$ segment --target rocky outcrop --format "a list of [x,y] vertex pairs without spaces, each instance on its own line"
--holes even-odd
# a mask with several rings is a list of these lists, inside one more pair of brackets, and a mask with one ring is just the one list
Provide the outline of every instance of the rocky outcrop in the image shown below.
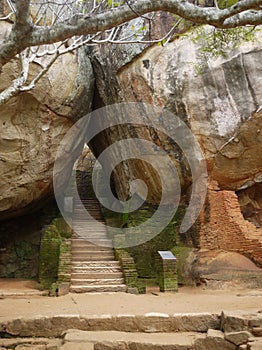
[[[0,219],[4,219],[18,214],[22,214],[37,207],[43,205],[43,200],[52,196],[52,186],[53,178],[52,174],[54,161],[58,147],[63,137],[74,122],[89,111],[91,106],[93,79],[92,70],[89,60],[83,58],[83,54],[68,53],[57,60],[42,79],[38,83],[34,90],[22,93],[10,100],[0,108],[1,119],[0,124],[0,186],[1,190],[0,199]],[[19,71],[19,64],[17,59],[5,65],[1,74],[0,92],[8,87]],[[32,62],[29,78],[35,77],[46,60],[45,56]],[[7,33],[10,24],[1,23],[1,34]],[[67,164],[73,164],[74,160],[70,155],[67,160]]]
[[[260,77],[262,69],[260,44],[261,40],[261,34],[257,34],[257,41],[244,43],[237,49],[229,51],[227,57],[212,58],[204,66],[199,56],[199,44],[193,43],[190,37],[194,35],[190,31],[188,36],[175,40],[164,47],[158,46],[152,46],[119,69],[115,80],[118,84],[113,88],[119,93],[115,94],[105,92],[103,80],[112,78],[110,59],[106,65],[95,66],[97,74],[97,85],[100,96],[100,105],[115,102],[142,102],[156,105],[169,110],[186,122],[190,127],[200,144],[205,156],[210,177],[218,182],[220,189],[237,190],[258,181],[262,173],[261,148],[261,129],[262,123],[261,112],[255,113],[259,110],[262,98],[262,88],[260,82]],[[130,168],[139,173],[143,173],[143,168],[138,164]],[[120,174],[119,181],[124,182],[128,174]],[[106,148],[108,142],[105,138],[102,142]],[[110,142],[114,141],[114,136],[110,134]],[[147,133],[141,129],[141,134]]]
[[[156,45],[142,49],[139,55],[129,55],[125,48],[119,57],[117,50],[112,60],[104,47],[102,53],[98,49],[93,57],[97,89],[95,107],[120,102],[144,102],[168,110],[183,120],[188,126],[200,144],[206,163],[210,182],[207,199],[196,228],[199,239],[197,246],[207,249],[220,249],[244,254],[260,265],[262,260],[261,239],[261,190],[262,160],[261,156],[262,146],[261,132],[262,128],[262,86],[260,80],[262,69],[261,50],[262,32],[257,32],[255,41],[243,42],[236,48],[227,50],[227,55],[216,57],[209,55],[207,61],[203,60],[203,41],[193,41],[194,30],[190,30],[186,36],[181,36],[163,47]],[[146,125],[132,128],[121,126],[104,131],[100,136],[99,142],[92,143],[95,154],[98,154],[110,145],[120,139],[134,136],[151,141],[160,146],[168,153],[178,170],[182,192],[185,193],[191,181],[191,176],[184,152],[180,150],[164,135],[156,129],[152,132]],[[157,176],[147,163],[132,160],[117,168],[115,176],[116,191],[121,199],[129,195],[129,181],[132,177],[143,179],[151,190],[147,200],[152,203],[159,203],[161,184]],[[173,178],[166,173],[165,182],[173,188]],[[114,84],[109,90],[105,90],[105,81],[110,81]],[[244,220],[240,208],[244,214],[254,225]],[[119,144],[119,154],[125,153]],[[203,35],[211,29],[206,27],[202,34]],[[236,195],[238,190],[240,206]],[[172,126],[173,120],[167,121]],[[164,165],[159,159],[158,163]]]
[[[183,119],[188,121],[204,152],[212,178],[217,180],[222,188],[238,189],[246,182],[256,177],[262,171],[261,151],[260,131],[262,124],[261,114],[252,115],[259,107],[259,103],[262,99],[262,90],[259,78],[262,65],[258,62],[262,52],[257,49],[256,43],[253,47],[243,45],[241,52],[236,53],[227,59],[221,59],[217,62],[211,62],[209,67],[202,75],[197,74],[194,67],[197,63],[197,49],[189,39],[174,41],[165,48],[151,48],[141,57],[128,67],[122,70],[118,78],[125,100],[142,101],[156,104],[169,109]],[[145,62],[148,62],[148,68],[145,67]],[[127,85],[131,82],[131,86]]]

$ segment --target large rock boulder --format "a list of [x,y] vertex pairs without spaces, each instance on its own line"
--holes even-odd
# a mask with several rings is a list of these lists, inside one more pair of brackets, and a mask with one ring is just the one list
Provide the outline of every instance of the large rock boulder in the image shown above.
[[[189,34],[169,43],[164,47],[156,45],[146,49],[136,57],[132,56],[129,62],[116,71],[113,63],[113,71],[117,78],[113,78],[109,59],[106,65],[96,66],[98,91],[100,95],[99,105],[124,101],[149,103],[169,110],[186,122],[199,142],[205,157],[210,177],[218,182],[219,187],[223,189],[238,190],[249,186],[260,181],[262,170],[261,152],[262,148],[261,136],[262,116],[259,110],[262,99],[262,86],[260,80],[262,70],[261,49],[262,34],[258,32],[256,41],[242,43],[239,47],[227,52],[227,57],[211,58],[205,63],[200,57],[202,43],[192,42],[193,32]],[[104,81],[112,79],[118,84],[110,88],[119,93],[105,94]],[[120,182],[125,180],[131,172],[142,173],[143,169],[134,164],[134,169],[128,169],[125,176],[120,176]],[[106,139],[113,143],[114,133],[101,139],[104,148],[108,145]],[[140,129],[142,134],[147,132]],[[206,31],[211,30],[207,26]]]
[[[194,246],[209,249],[220,249],[243,253],[261,266],[262,257],[261,250],[261,204],[262,160],[261,156],[262,148],[262,94],[261,75],[262,71],[261,48],[262,35],[260,31],[256,32],[256,41],[239,42],[237,47],[226,49],[225,55],[216,56],[208,55],[208,61],[203,59],[204,40],[196,40],[195,28],[185,36],[181,36],[164,47],[157,45],[141,49],[139,55],[129,55],[126,49],[119,56],[117,50],[111,57],[105,46],[102,51],[98,48],[91,58],[94,62],[97,91],[95,102],[97,107],[120,102],[144,102],[171,112],[186,123],[198,141],[203,153],[209,176],[209,184],[205,203],[197,224],[187,234],[192,236]],[[152,131],[144,122],[144,126],[131,128],[121,125],[110,130],[104,130],[98,139],[90,143],[96,155],[121,138],[136,137],[149,140],[162,147],[170,157],[178,170],[182,193],[186,193],[191,180],[189,165],[186,161],[185,153],[178,150],[177,146],[156,129]],[[117,167],[115,177],[116,190],[121,199],[129,195],[129,182],[133,177],[143,179],[147,184],[151,192],[147,202],[158,203],[161,196],[161,181],[147,163],[133,160]],[[174,187],[172,177],[166,170],[165,181],[170,188]],[[210,27],[204,27],[200,39],[210,32]],[[105,81],[111,81],[110,89],[105,90]],[[245,218],[251,220],[254,225],[244,219],[240,209],[244,212]],[[119,155],[126,151],[118,147]],[[235,192],[239,193],[240,205],[237,196]],[[167,122],[174,125],[172,119]],[[165,167],[160,159],[158,163]],[[185,196],[185,202],[189,199]]]
[[[157,104],[172,111],[183,119],[188,121],[192,131],[198,139],[206,158],[210,174],[213,179],[217,180],[221,188],[237,190],[247,182],[258,177],[262,170],[262,161],[260,155],[262,150],[261,129],[262,123],[261,114],[254,114],[258,109],[262,99],[262,87],[260,83],[260,76],[262,71],[261,54],[258,41],[253,44],[243,44],[238,51],[229,53],[228,58],[209,62],[208,68],[204,69],[202,75],[196,72],[195,67],[198,63],[198,48],[188,39],[182,39],[172,43],[165,48],[154,47],[147,52],[119,74],[119,83],[127,100],[141,100]],[[148,69],[144,66],[148,61]],[[132,82],[129,87],[127,82]]]
[[[83,54],[69,53],[58,58],[58,59],[39,82],[33,90],[21,93],[16,97],[11,98],[7,103],[0,107],[0,186],[1,190],[0,199],[0,220],[23,213],[43,205],[43,200],[52,196],[53,166],[59,144],[65,134],[75,121],[90,111],[92,99],[93,75],[91,65],[88,59],[83,59]],[[4,66],[1,74],[0,91],[2,91],[10,85],[12,80],[16,78],[19,71],[19,63],[16,59]],[[46,62],[47,56],[32,62],[29,74],[29,79],[33,78]],[[10,29],[10,24],[1,22],[0,32],[5,36]],[[73,156],[69,156],[66,165],[74,162]]]

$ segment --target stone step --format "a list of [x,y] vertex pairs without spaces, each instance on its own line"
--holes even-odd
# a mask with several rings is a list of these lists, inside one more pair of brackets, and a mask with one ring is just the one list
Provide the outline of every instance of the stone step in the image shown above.
[[[78,234],[74,233],[73,232],[72,241],[77,242],[89,242],[89,243],[91,242],[86,239],[77,235]],[[113,241],[107,237],[105,240],[106,241],[108,242],[106,243]],[[93,244],[92,241],[91,243]]]
[[95,214],[100,215],[101,219],[102,218],[102,214],[100,208],[96,207],[93,207],[91,204],[90,206],[78,207],[74,207],[73,212],[75,214],[85,214],[87,212],[91,213],[91,212]]
[[76,224],[84,224],[89,223],[91,225],[103,227],[105,227],[105,221],[100,219],[101,218],[95,218],[95,220],[92,216],[91,218],[87,216],[81,215],[83,216],[74,216],[73,219],[73,223]]
[[89,219],[85,217],[81,218],[73,218],[73,223],[74,227],[76,225],[85,227],[87,224],[93,227],[95,227],[106,228],[105,223],[104,221],[99,221],[101,220],[95,219],[93,218]]
[[89,203],[93,202],[95,203],[99,203],[97,199],[95,198],[83,198],[81,199],[74,199],[74,203]]
[[[102,239],[108,239],[107,232],[106,230],[102,230],[98,229],[99,230],[93,229],[85,229],[77,227],[74,227],[74,229],[77,233],[79,235],[87,234],[91,237],[95,237],[96,236]],[[82,236],[80,237],[82,237],[87,240],[88,239]]]
[[84,219],[86,220],[74,220],[73,223],[73,227],[87,228],[101,229],[105,229],[107,228],[104,224],[99,222],[100,221],[94,220],[90,220]]
[[101,208],[99,204],[95,203],[83,203],[82,205],[80,204],[75,204],[74,207],[74,211],[79,211],[87,209],[90,210],[88,209],[101,213]]
[[94,199],[95,200],[82,200],[82,202],[78,201],[74,201],[74,205],[75,207],[83,205],[84,206],[89,206],[91,205],[99,208],[100,209],[101,207],[99,201]]
[[107,231],[107,227],[105,226],[101,226],[101,225],[96,223],[94,224],[87,221],[83,222],[85,223],[73,223],[73,229],[76,229],[81,230],[85,232],[85,231],[94,232],[101,232],[106,233]]
[[73,330],[73,329],[67,331],[64,337],[65,344],[85,344],[96,344],[94,348],[97,350],[119,350],[124,349],[129,350],[133,349],[140,350],[191,350],[195,349],[194,343],[197,339],[201,339],[205,336],[200,333],[193,332],[165,333],[139,333],[111,331],[87,331]]
[[72,255],[72,262],[86,262],[87,258],[89,262],[90,261],[98,261],[96,262],[103,261],[110,261],[115,257],[112,255],[108,256],[96,255],[92,256],[82,255],[84,256],[78,255]]
[[72,278],[71,281],[71,286],[79,286],[84,285],[88,286],[95,285],[119,285],[124,284],[124,279],[122,278],[102,278],[104,279],[98,278],[84,279],[80,278],[74,279],[76,278]]
[[91,285],[85,286],[87,285],[70,286],[70,292],[75,293],[93,293],[100,292],[98,293],[109,292],[126,292],[126,288],[127,288],[125,284],[121,284],[119,285]]
[[74,207],[74,211],[84,211],[86,209],[94,211],[101,213],[101,208],[99,204],[95,203],[83,203],[82,205],[80,204],[75,204]]
[[121,270],[117,270],[117,272],[89,272],[91,271],[85,272],[72,272],[71,277],[72,281],[74,279],[115,279],[122,278],[122,272],[119,271]]
[[106,247],[102,247],[98,245],[89,243],[84,243],[86,242],[80,243],[76,243],[72,242],[72,251],[78,250],[77,251],[81,250],[88,251],[106,251],[104,252],[111,251],[112,253],[112,248]]
[[89,216],[86,214],[73,214],[73,222],[83,221],[83,222],[87,221],[88,222],[90,221],[99,223],[103,223],[105,222],[101,219],[101,215],[94,214],[92,213],[88,213],[91,215]]
[[76,250],[73,251],[73,257],[82,256],[102,256],[100,257],[111,256],[114,260],[114,254],[112,249],[110,250],[99,250],[99,249],[96,245],[96,250],[86,250],[81,247],[80,249]]
[[72,266],[73,268],[77,265],[79,268],[78,264],[80,264],[82,268],[99,267],[118,267],[120,266],[118,261],[114,260],[113,260],[102,262],[86,260],[87,261],[76,262],[72,262]]
[[87,229],[85,228],[94,229],[102,229],[106,230],[107,228],[107,227],[99,222],[95,219],[87,220],[89,219],[84,219],[82,220],[74,220],[73,223],[73,228],[76,227],[82,228]]
[[98,239],[103,240],[108,240],[108,238],[106,232],[97,232],[85,230],[79,230],[75,229],[78,234],[78,235],[82,235],[81,237],[86,240],[91,240],[96,238],[98,241]]
[[82,199],[81,201],[77,200],[74,200],[74,206],[84,205],[88,205],[92,204],[99,207],[99,208],[101,207],[99,201],[96,199],[92,199],[88,200]]
[[97,214],[98,216],[99,214],[101,218],[102,216],[102,215],[100,207],[95,207],[92,205],[88,205],[90,206],[86,206],[82,207],[81,206],[77,207],[74,207],[73,212],[75,214],[83,214],[87,212],[92,213],[90,212]]
[[[77,245],[77,244],[81,245],[82,244],[88,243],[91,245],[95,245],[100,248],[103,247],[108,249],[113,247],[112,240],[108,239],[109,238],[103,239],[105,238],[99,239],[92,238],[92,240],[89,240],[84,237],[82,238],[73,238],[72,242]],[[83,241],[84,243],[80,242]]]
[[95,261],[100,261],[98,260],[104,261],[104,259],[109,260],[107,259],[114,260],[114,258],[115,258],[113,253],[112,252],[98,251],[93,251],[83,252],[76,251],[72,252],[72,260],[75,261],[82,261],[89,260],[93,261],[94,257],[95,259]]
[[[72,239],[72,244],[80,246],[82,245],[83,246],[91,246],[95,247],[97,245],[93,243],[88,241],[88,240],[83,237],[84,238],[80,238],[74,237]],[[110,242],[112,242],[110,241],[112,240],[107,238],[107,241]]]
[[78,269],[77,267],[72,269],[72,274],[77,273],[83,274],[84,273],[90,275],[90,274],[94,275],[105,274],[110,275],[108,274],[122,273],[121,268],[119,267],[102,267],[98,268],[94,267],[90,268],[83,268],[79,267]]

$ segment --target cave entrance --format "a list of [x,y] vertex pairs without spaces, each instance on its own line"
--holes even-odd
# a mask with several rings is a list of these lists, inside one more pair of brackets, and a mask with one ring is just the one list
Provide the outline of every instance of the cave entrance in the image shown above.
[[92,172],[96,159],[93,154],[90,148],[86,145],[85,145],[81,154],[79,157],[76,161],[74,167],[75,172],[76,170],[76,176],[77,190],[80,198],[83,199],[89,198],[94,196],[94,191],[92,185]]

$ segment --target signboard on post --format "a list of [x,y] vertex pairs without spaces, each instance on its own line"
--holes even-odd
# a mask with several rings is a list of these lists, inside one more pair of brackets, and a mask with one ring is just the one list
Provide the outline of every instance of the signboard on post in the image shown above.
[[159,261],[159,282],[160,290],[161,292],[170,291],[178,291],[177,270],[177,259],[171,251],[158,251]]

